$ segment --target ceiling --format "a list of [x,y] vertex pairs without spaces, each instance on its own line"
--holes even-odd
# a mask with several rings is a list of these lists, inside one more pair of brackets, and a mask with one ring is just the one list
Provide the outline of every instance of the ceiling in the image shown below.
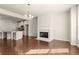
[[[31,4],[30,7],[30,13],[34,15],[35,16],[41,15],[44,14],[51,13],[62,12],[70,10],[68,9],[70,8],[74,5],[70,4]],[[28,8],[27,4],[0,4],[0,8],[7,9],[7,10],[15,12],[19,14],[23,15],[27,14],[27,10]]]

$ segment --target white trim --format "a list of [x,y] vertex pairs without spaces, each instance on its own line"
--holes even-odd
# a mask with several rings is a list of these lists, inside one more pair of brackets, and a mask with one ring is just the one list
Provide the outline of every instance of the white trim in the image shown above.
[[66,41],[71,42],[69,40],[65,39],[53,39],[56,40]]
[[36,40],[39,40],[47,42],[50,42],[54,39],[44,38],[36,38]]

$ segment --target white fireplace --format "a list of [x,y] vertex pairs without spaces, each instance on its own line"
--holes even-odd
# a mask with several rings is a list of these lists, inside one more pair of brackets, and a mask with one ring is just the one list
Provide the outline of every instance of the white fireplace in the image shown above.
[[53,40],[53,37],[52,39],[51,35],[52,31],[51,33],[50,28],[42,27],[38,30],[38,38],[36,39],[43,41],[49,42]]
[[[38,17],[38,35],[37,39],[40,40],[44,41],[49,42],[53,40],[53,33],[52,35],[53,31],[53,27],[52,22],[53,22],[51,18],[51,15],[50,15],[44,14],[46,15],[42,15]],[[40,37],[40,32],[47,32],[48,34],[48,38],[44,37]],[[46,33],[46,35],[47,35],[47,34]]]

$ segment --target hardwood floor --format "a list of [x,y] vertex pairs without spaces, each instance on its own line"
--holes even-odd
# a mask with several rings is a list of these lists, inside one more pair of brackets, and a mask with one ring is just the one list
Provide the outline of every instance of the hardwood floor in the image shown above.
[[0,38],[0,54],[3,55],[78,55],[79,53],[79,48],[78,48],[75,46],[71,46],[69,42],[64,41],[54,40],[53,41],[49,43],[41,41],[35,40],[37,39],[30,37],[32,38],[28,37],[30,38],[27,37],[25,37],[22,39],[17,41],[13,40],[5,40],[7,39],[1,40]]

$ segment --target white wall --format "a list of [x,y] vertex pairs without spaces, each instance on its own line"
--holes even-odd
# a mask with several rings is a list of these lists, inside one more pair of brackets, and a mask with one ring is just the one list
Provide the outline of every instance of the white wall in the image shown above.
[[37,18],[36,17],[34,18],[30,21],[29,22],[29,36],[32,36],[37,37]]
[[62,12],[64,13],[59,13],[54,15],[52,20],[53,20],[52,26],[53,25],[54,25],[53,28],[54,36],[53,34],[54,38],[54,39],[61,40],[69,41],[68,33],[69,34],[68,30],[69,28],[68,29],[69,24],[68,26],[69,22],[68,24],[69,20],[69,12]]
[[76,6],[75,6],[70,9],[71,21],[71,43],[72,45],[76,45],[77,41],[76,43],[77,37],[77,32],[76,34],[77,26],[76,28],[77,24],[77,17],[76,19],[77,16],[76,11],[77,13],[76,8]]
[[[48,29],[48,30],[50,33],[51,38],[54,39],[60,40],[69,41],[69,37],[68,34],[69,34],[68,30],[69,26],[68,28],[69,21],[68,23],[69,19],[69,12],[67,12],[69,11],[60,13],[52,14],[54,13],[49,14],[45,15],[47,14],[39,16],[38,19],[39,20],[38,23],[38,32],[41,30],[39,29],[44,29],[42,28],[47,29]],[[39,33],[37,34],[39,35]]]
[[4,31],[15,30],[17,25],[16,19],[17,20],[16,18],[4,16],[0,15],[0,31]]
[[70,10],[71,22],[71,42],[70,40],[71,44],[71,45],[75,45],[75,46],[79,47],[79,5],[75,5],[77,6],[73,6]]
[[34,18],[31,22],[31,36],[33,36],[37,37],[37,18]]
[[76,9],[77,13],[77,42],[76,40],[78,48],[79,48],[79,5],[77,5],[77,11]]

